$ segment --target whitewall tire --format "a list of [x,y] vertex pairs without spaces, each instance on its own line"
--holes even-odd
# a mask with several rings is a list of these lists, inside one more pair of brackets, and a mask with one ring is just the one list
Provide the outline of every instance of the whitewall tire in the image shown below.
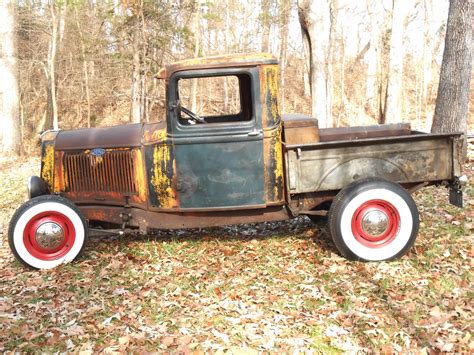
[[15,213],[10,222],[8,235],[10,247],[15,257],[26,266],[37,269],[46,269],[53,268],[61,264],[71,262],[82,254],[87,238],[87,224],[79,209],[70,201],[62,197],[51,195],[44,195],[32,199],[24,203]]
[[352,260],[375,261],[392,260],[400,257],[407,253],[415,241],[419,227],[419,214],[415,203],[409,193],[398,184],[380,179],[371,178],[355,182],[339,192],[334,201],[329,212],[329,225],[332,238],[337,248],[343,256]]

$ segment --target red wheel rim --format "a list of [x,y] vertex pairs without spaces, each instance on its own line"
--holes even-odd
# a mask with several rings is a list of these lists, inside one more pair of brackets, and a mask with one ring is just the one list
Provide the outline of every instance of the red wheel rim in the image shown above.
[[[61,213],[54,211],[46,211],[36,215],[26,224],[23,235],[23,239],[25,247],[30,254],[36,258],[47,261],[59,259],[68,253],[74,245],[75,239],[75,229],[71,220],[66,216]],[[45,226],[54,226],[55,229],[60,228],[62,232],[62,238],[59,239],[52,245],[47,246],[42,242],[48,239],[43,235],[38,235],[41,231],[45,229]]]
[[353,236],[362,244],[371,248],[379,248],[392,242],[397,235],[400,227],[400,217],[396,208],[389,202],[382,200],[370,200],[367,201],[357,208],[353,215],[351,223]]

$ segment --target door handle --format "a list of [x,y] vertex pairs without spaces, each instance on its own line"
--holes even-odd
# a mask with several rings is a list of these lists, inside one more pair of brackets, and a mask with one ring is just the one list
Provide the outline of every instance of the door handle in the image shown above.
[[248,136],[258,136],[262,134],[264,132],[260,130],[252,130],[254,131],[250,131],[248,134]]

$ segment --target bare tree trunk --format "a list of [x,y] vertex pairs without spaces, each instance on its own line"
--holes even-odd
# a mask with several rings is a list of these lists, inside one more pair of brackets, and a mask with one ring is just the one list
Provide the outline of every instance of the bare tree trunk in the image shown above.
[[383,115],[385,123],[395,123],[401,121],[402,103],[401,96],[403,67],[405,47],[403,42],[404,38],[406,13],[405,9],[407,5],[401,1],[397,1],[393,0],[392,21],[392,28],[389,58],[389,66],[387,88],[385,99],[384,115]]
[[415,73],[415,116],[418,127],[418,129],[421,123],[421,117],[422,105],[423,93],[422,89],[423,83],[423,73],[421,73],[421,79],[418,74],[419,73]]
[[[255,47],[251,47],[250,31],[243,31],[242,36],[241,44],[241,48],[245,51],[252,50],[259,50]],[[249,27],[251,19],[250,17],[251,11],[252,10],[250,6],[244,6],[243,12],[244,10],[242,27],[246,29],[247,28]]]
[[334,84],[333,71],[333,65],[336,57],[335,52],[336,48],[335,44],[336,38],[336,31],[338,11],[338,0],[331,0],[329,5],[330,9],[330,20],[329,35],[327,55],[326,76],[326,91],[327,101],[326,99],[327,106],[326,110],[327,116],[330,120],[329,126],[333,125],[332,113],[333,111],[333,88]]
[[19,108],[20,102],[19,98],[17,53],[16,47],[15,26],[15,1],[0,1],[0,37],[0,119],[3,123],[2,150],[8,153],[19,155],[21,150],[20,113]]
[[[229,49],[230,39],[230,4],[229,0],[226,0],[226,9],[225,22],[224,47],[226,53],[228,53]],[[225,77],[224,82],[224,110],[227,114],[229,111],[229,86],[228,79],[229,78]]]
[[327,89],[327,57],[330,33],[330,8],[328,0],[298,0],[298,8],[299,18],[302,29],[303,35],[308,42],[310,62],[310,79],[312,103],[312,115],[319,120],[319,126],[323,128],[332,127],[333,123],[330,114],[327,109],[331,103],[327,101],[331,99]]
[[47,125],[46,129],[50,129],[59,130],[58,118],[58,114],[56,90],[56,59],[58,35],[58,29],[60,18],[56,12],[55,4],[53,1],[50,5],[51,25],[51,36],[49,46],[48,57],[47,61],[48,61],[47,77],[48,81],[48,112]]
[[145,24],[143,11],[144,1],[139,1],[127,3],[128,8],[133,14],[133,28],[131,36],[133,52],[132,63],[133,67],[132,71],[131,94],[130,121],[134,123],[141,123],[145,115],[145,104],[144,102],[146,93],[144,76],[146,71],[144,62],[146,54],[145,49]]
[[[341,123],[341,116],[342,116],[345,105],[346,100],[345,93],[345,66],[346,62],[345,43],[343,39],[341,42],[340,62],[339,79],[340,92],[341,106],[339,110],[338,109],[338,114],[335,121],[335,127],[339,127]],[[344,34],[342,32],[341,37],[344,38]]]
[[142,115],[141,114],[141,58],[140,51],[141,47],[139,41],[140,41],[139,20],[137,15],[137,19],[133,33],[132,39],[133,43],[133,68],[132,73],[131,94],[131,98],[130,121],[133,123],[140,123]]
[[141,120],[145,119],[145,122],[149,122],[149,116],[148,105],[149,103],[147,85],[147,77],[146,75],[149,71],[149,67],[147,61],[148,49],[147,26],[145,19],[143,8],[143,2],[141,5],[139,16],[140,14],[140,32],[141,36],[140,41],[141,65],[140,78],[140,100],[141,116]]
[[306,96],[310,96],[311,94],[310,71],[311,73],[310,56],[310,48],[309,37],[304,33],[306,32],[302,31],[302,37],[304,53],[304,64],[303,73],[304,95]]
[[146,76],[144,72],[146,70],[142,69],[140,77],[140,100],[141,116],[142,120],[144,118],[145,122],[149,122],[149,118],[147,112],[148,99],[147,96],[147,83]]
[[444,49],[434,116],[432,127],[432,132],[436,133],[441,132],[466,131],[469,101],[469,95],[472,65],[472,31],[471,2],[464,0],[451,0],[450,2]]
[[80,39],[81,47],[81,55],[83,63],[84,86],[86,98],[87,120],[87,127],[91,127],[91,107],[90,92],[89,83],[88,66],[88,62],[86,56],[86,51],[83,33],[80,23],[77,8],[77,6],[74,7],[76,19],[76,24],[78,31]]
[[433,60],[434,48],[436,42],[431,33],[431,23],[433,15],[433,5],[432,0],[424,0],[424,8],[425,12],[424,29],[423,47],[422,74],[422,81],[421,86],[422,88],[420,100],[420,116],[423,108],[426,116],[432,116],[427,113],[428,110],[428,88],[432,80],[432,64]]
[[[155,75],[154,77],[153,75],[152,81],[151,98],[150,103],[147,109],[147,117],[151,117],[152,114],[158,98],[159,92],[159,87],[158,80]],[[152,49],[152,57],[154,62],[159,62],[158,58],[157,53],[158,52],[156,47],[155,47],[153,48]]]
[[[194,14],[193,22],[194,40],[194,57],[198,57],[200,50],[201,35],[200,20],[200,5],[198,2],[196,11]],[[196,79],[192,79],[191,86],[191,111],[197,112],[197,92],[198,86],[197,88],[198,80]]]
[[280,18],[280,51],[279,55],[280,67],[280,105],[282,112],[285,112],[285,74],[286,68],[288,35],[289,31],[288,26],[289,23],[290,9],[291,4],[289,0],[281,0],[280,5],[280,9],[281,13]]
[[367,10],[369,14],[371,26],[370,46],[366,54],[367,70],[366,79],[366,91],[367,109],[368,113],[378,120],[379,120],[377,103],[378,89],[377,91],[378,83],[378,74],[380,70],[380,55],[381,57],[380,48],[381,43],[380,32],[380,24],[379,19],[381,15],[381,2],[378,0],[373,0],[371,3],[367,2]]
[[270,18],[270,0],[262,0],[261,7],[261,23],[263,32],[262,35],[261,52],[270,52],[270,40],[269,42],[270,34],[270,29],[271,25]]

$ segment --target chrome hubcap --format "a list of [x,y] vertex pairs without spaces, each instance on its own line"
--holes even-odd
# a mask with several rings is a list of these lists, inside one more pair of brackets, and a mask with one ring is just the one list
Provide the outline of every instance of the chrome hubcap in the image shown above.
[[371,210],[365,214],[362,220],[361,226],[364,232],[372,236],[376,237],[380,236],[386,232],[388,228],[389,224],[389,219],[387,215],[383,211],[377,210]]
[[41,248],[46,249],[54,249],[59,247],[63,243],[65,238],[63,229],[59,224],[52,222],[47,222],[40,225],[37,229],[35,233],[35,239],[37,243]]

